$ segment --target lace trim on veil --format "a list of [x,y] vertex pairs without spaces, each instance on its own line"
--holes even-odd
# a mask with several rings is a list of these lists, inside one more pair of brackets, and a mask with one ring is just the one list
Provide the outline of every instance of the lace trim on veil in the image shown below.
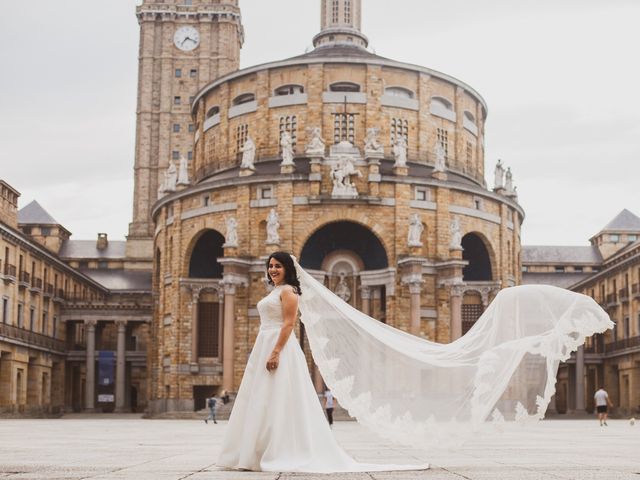
[[[457,364],[452,353],[458,349],[463,355],[478,348],[482,335],[470,335],[476,342],[460,339],[450,344],[440,345],[413,337],[409,340],[405,334],[385,325],[383,331],[378,332],[381,326],[378,321],[366,316],[341,300],[302,269],[296,262],[303,293],[300,299],[301,319],[305,326],[313,358],[325,382],[343,407],[360,423],[384,438],[406,445],[425,447],[434,446],[456,446],[479,432],[490,429],[503,429],[510,423],[525,423],[542,419],[554,393],[558,363],[567,359],[590,335],[603,332],[614,325],[603,310],[588,297],[551,287],[536,290],[532,293],[541,294],[558,295],[567,306],[551,328],[529,335],[517,336],[492,344],[475,356],[470,364]],[[445,391],[436,393],[444,401],[460,401],[455,386],[467,385],[468,399],[460,403],[457,412],[426,416],[418,404],[432,402],[429,392],[424,393],[409,381],[400,380],[392,399],[382,400],[383,393],[372,379],[364,388],[362,379],[371,375],[357,354],[342,347],[344,338],[352,333],[367,339],[367,346],[381,358],[371,361],[383,370],[378,378],[390,377],[409,361],[417,369],[428,365],[428,373],[440,374],[433,365],[450,372],[453,380],[461,370],[459,384],[453,384],[451,399]],[[488,308],[477,323],[497,322],[496,308]],[[324,325],[329,311],[332,318],[339,315],[338,323]],[[509,389],[515,391],[507,401],[500,400]],[[402,342],[403,351],[399,352],[397,342]],[[505,366],[505,359],[510,359],[511,365]],[[407,408],[398,408],[406,400]],[[447,361],[441,359],[445,349]],[[529,325],[522,325],[522,331],[526,331]],[[512,287],[515,295],[520,287]],[[516,393],[525,387],[526,393]],[[489,317],[480,322],[488,311]],[[532,385],[531,378],[539,379]],[[359,379],[359,388],[353,388]]]

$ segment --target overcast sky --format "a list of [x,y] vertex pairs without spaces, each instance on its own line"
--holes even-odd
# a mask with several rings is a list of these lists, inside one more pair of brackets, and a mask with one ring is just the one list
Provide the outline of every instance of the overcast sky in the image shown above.
[[[640,1],[634,0],[393,0],[363,0],[363,29],[378,55],[425,66],[451,75],[474,87],[490,106],[486,129],[486,168],[489,185],[496,160],[500,158],[512,168],[526,217],[523,229],[523,244],[582,245],[624,207],[640,216],[640,27]],[[107,232],[111,238],[124,238],[131,218],[132,204],[138,40],[135,0],[31,0],[27,2],[2,0],[0,23],[0,176],[22,192],[21,207],[35,198],[78,239],[94,238],[97,232]],[[310,47],[312,37],[319,29],[319,0],[240,0],[247,38],[240,58],[243,67],[300,54]]]

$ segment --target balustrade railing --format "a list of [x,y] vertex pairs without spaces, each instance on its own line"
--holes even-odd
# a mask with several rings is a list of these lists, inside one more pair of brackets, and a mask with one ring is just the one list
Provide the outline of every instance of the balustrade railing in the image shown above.
[[638,283],[636,283],[632,285],[632,289],[631,290],[633,297],[640,296],[640,284]]
[[37,289],[42,290],[43,282],[41,278],[38,278],[34,277],[32,281],[32,286]]
[[65,342],[54,338],[8,324],[0,324],[0,335],[7,337],[9,339],[19,340],[32,346],[46,348],[52,350],[63,352],[65,351]]
[[30,284],[30,275],[28,272],[24,271],[20,271],[19,273],[19,277],[18,279],[21,284]]
[[4,269],[4,275],[12,278],[15,279],[17,275],[17,271],[16,266],[6,263],[5,262]]
[[617,340],[606,344],[605,348],[606,352],[612,352],[636,347],[640,347],[640,336],[635,336],[637,337],[633,337]]
[[622,301],[628,301],[629,296],[628,289],[629,288],[620,288],[618,292],[618,296],[621,302]]
[[606,300],[605,304],[609,307],[616,306],[618,303],[617,294],[615,293],[611,293],[606,295]]

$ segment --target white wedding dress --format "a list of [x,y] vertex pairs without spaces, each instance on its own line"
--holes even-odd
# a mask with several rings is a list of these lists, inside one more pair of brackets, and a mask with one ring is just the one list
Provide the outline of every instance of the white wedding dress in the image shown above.
[[258,471],[327,473],[426,469],[429,465],[392,465],[364,464],[355,461],[338,445],[329,426],[312,382],[304,355],[293,332],[280,354],[279,366],[272,374],[266,370],[267,360],[276,344],[283,322],[280,295],[282,287],[277,287],[257,304],[260,317],[260,330],[247,364],[228,424],[217,465],[225,468]]
[[[384,438],[413,448],[454,447],[483,433],[491,433],[542,419],[554,393],[558,366],[591,335],[604,332],[613,326],[609,316],[592,298],[563,289],[542,285],[529,285],[503,289],[464,336],[448,344],[435,343],[406,333],[367,316],[342,300],[302,269],[294,259],[302,290],[299,307],[315,363],[327,385],[343,407],[365,427]],[[414,469],[427,466],[365,465],[355,462],[336,443],[326,421],[311,380],[304,356],[293,333],[280,354],[280,365],[274,373],[266,371],[266,362],[277,341],[282,323],[280,288],[276,288],[258,303],[261,328],[248,362],[227,429],[218,465],[235,469],[320,473]]]

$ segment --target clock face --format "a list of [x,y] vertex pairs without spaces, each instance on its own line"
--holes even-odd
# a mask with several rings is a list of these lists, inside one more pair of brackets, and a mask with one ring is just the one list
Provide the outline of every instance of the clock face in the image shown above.
[[179,28],[174,35],[174,43],[176,47],[184,51],[190,51],[196,48],[199,44],[200,40],[200,36],[198,30],[193,27],[189,26],[185,26]]

